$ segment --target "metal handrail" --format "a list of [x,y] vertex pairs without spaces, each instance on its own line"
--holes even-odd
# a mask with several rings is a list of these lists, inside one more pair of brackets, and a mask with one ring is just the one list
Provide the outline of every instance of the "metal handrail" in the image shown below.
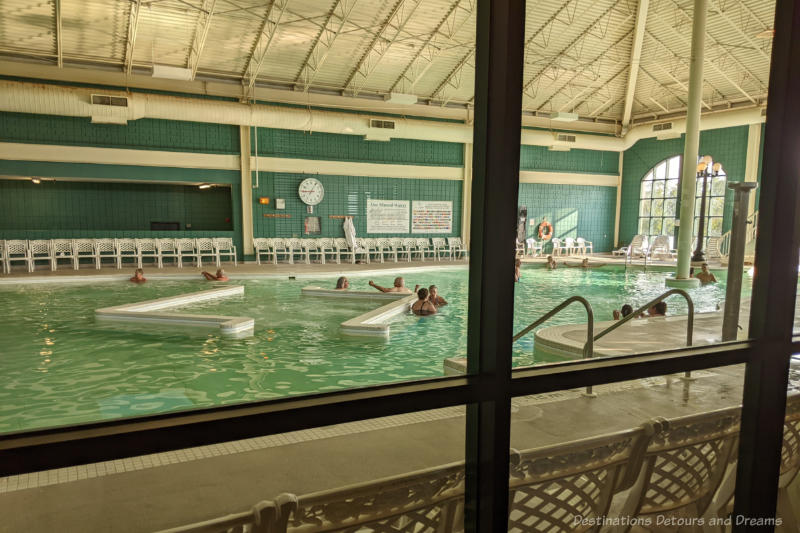
[[[586,345],[593,349],[593,340],[592,335],[594,328],[594,315],[593,310],[588,300],[580,296],[572,296],[532,323],[513,337],[512,342],[515,342],[546,321],[574,302],[578,302],[583,305],[587,312],[587,341]],[[587,394],[591,396],[591,385],[587,389]]]

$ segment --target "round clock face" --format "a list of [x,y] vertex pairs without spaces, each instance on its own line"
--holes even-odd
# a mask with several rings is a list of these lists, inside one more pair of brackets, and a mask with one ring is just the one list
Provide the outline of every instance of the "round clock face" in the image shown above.
[[320,203],[324,196],[324,189],[322,183],[318,180],[314,178],[307,178],[300,183],[299,190],[299,195],[301,200],[308,205],[316,205]]

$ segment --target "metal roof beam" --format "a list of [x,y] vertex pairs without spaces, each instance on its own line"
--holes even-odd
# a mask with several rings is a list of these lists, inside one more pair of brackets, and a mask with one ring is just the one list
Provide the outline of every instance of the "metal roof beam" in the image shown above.
[[63,68],[63,56],[62,33],[62,19],[61,0],[54,0],[54,11],[55,33],[56,44],[57,64],[59,68]]
[[187,64],[187,68],[191,69],[191,80],[195,78],[196,73],[200,59],[206,40],[213,16],[216,4],[216,0],[203,0],[198,17]]
[[300,88],[304,92],[308,90],[326,60],[335,40],[348,20],[349,16],[358,0],[338,0],[331,11],[302,66],[295,82],[296,88]]
[[290,0],[271,0],[268,5],[265,14],[258,36],[254,44],[245,70],[243,74],[243,83],[246,87],[248,93],[252,91],[264,60],[280,24],[281,19]]
[[129,21],[126,43],[126,50],[123,68],[126,74],[131,74],[133,62],[133,58],[138,26],[139,14],[141,7],[141,0],[130,0]]
[[419,49],[414,55],[409,63],[388,91],[393,93],[399,84],[402,93],[411,91],[427,72],[442,49],[439,45],[439,38],[450,40],[470,18],[475,8],[475,0],[457,0],[449,7],[448,12]]
[[[581,90],[578,94],[573,97],[565,104],[560,107],[559,112],[568,109],[574,110],[587,101],[588,98],[585,98],[574,105],[572,104],[582,98],[586,94],[594,91],[598,86],[598,81],[602,82],[599,85],[609,84],[618,77],[628,70],[629,66],[626,64],[609,78],[607,79],[599,78]],[[556,93],[545,102],[542,107],[551,101],[557,93]]]
[[725,23],[745,41],[769,63],[770,57],[752,37],[748,35],[742,30],[740,26],[734,23],[727,14],[723,11],[718,3],[712,0],[710,0],[710,8],[719,15]]
[[354,97],[358,94],[369,76],[374,70],[404,29],[409,20],[423,0],[399,0],[362,57],[344,84],[345,90],[351,91]]
[[[431,95],[430,99],[440,99],[445,91],[449,89],[457,90],[461,88],[462,78],[463,71],[465,67],[470,66],[474,67],[474,60],[476,48],[473,46],[457,65],[439,85]],[[441,103],[442,107],[450,101],[451,97],[445,97]]]
[[632,42],[629,73],[626,92],[622,122],[622,126],[623,130],[627,128],[630,122],[631,118],[634,96],[636,88],[646,23],[649,4],[649,0],[639,0],[636,19],[634,29],[633,44]]

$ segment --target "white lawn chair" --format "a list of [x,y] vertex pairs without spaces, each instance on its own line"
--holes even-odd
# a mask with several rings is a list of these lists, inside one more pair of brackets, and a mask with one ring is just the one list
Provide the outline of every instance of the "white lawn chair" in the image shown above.
[[407,238],[402,240],[403,247],[407,253],[408,262],[412,261],[415,254],[422,257],[422,251],[418,248],[416,239],[412,238]]
[[381,263],[385,262],[377,239],[371,238],[362,238],[362,244],[367,250],[369,258],[367,261],[369,263],[373,258],[378,259]]
[[114,239],[110,238],[104,238],[100,239],[95,239],[94,242],[97,255],[97,262],[101,268],[103,259],[111,259],[113,263],[112,263],[116,268],[117,262],[117,253]]
[[543,253],[543,241],[538,241],[534,238],[526,238],[527,251],[528,255],[533,255],[531,256],[537,257]]
[[158,263],[159,268],[163,268],[164,263],[164,259],[171,259],[174,265],[181,267],[180,258],[180,254],[177,248],[175,239],[167,238],[160,238],[162,239],[157,239]]
[[324,253],[320,250],[318,241],[315,239],[303,239],[301,241],[304,254],[306,255],[308,263],[314,263],[314,255],[318,258],[321,264],[325,264],[325,260]]
[[136,238],[136,245],[139,268],[143,268],[144,260],[148,258],[152,259],[153,266],[159,266],[158,257],[158,249],[156,239],[142,239]]
[[420,252],[421,260],[425,261],[426,256],[431,256],[435,257],[435,253],[431,247],[429,239],[425,238],[416,238],[416,247]]
[[[644,464],[639,478],[627,495],[620,513],[614,516],[620,524],[635,517],[649,517],[655,524],[655,516],[679,516],[671,514],[680,512],[680,516],[701,517],[706,513],[734,454],[739,430],[740,408],[736,407],[668,420],[661,419],[655,435],[648,446],[644,458]],[[612,528],[614,532],[628,531],[629,523],[624,526]]]
[[629,255],[632,248],[636,248],[641,249],[646,236],[640,234],[634,236],[628,246],[623,246],[617,249],[612,251],[612,255],[620,256],[624,256]]
[[392,258],[395,263],[398,262],[398,251],[394,239],[390,239],[381,239],[378,241],[383,257],[385,258],[387,257]]
[[337,253],[337,263],[340,262],[342,257],[350,256],[351,264],[355,263],[356,259],[356,252],[349,247],[346,238],[337,238],[333,240],[333,245]]
[[218,259],[218,266],[222,261],[223,257],[227,257],[234,262],[234,266],[238,266],[237,253],[236,247],[233,243],[233,239],[229,237],[217,237],[212,239],[212,241],[215,253]]
[[561,256],[567,249],[560,238],[553,237],[551,241],[552,245],[552,255],[557,256]]
[[52,245],[50,240],[30,240],[28,243],[31,268],[28,270],[35,271],[36,265],[36,261],[48,261],[51,271],[56,270],[54,255],[52,249]]
[[290,250],[291,256],[292,257],[291,262],[293,263],[296,256],[300,256],[306,264],[310,264],[310,260],[307,251],[303,246],[303,240],[298,238],[293,238],[291,239],[286,239],[285,241]]
[[8,271],[10,272],[13,263],[24,263],[28,272],[32,272],[32,263],[29,252],[28,244],[28,240],[6,240],[6,261],[8,265]]
[[277,238],[272,240],[272,245],[273,253],[275,264],[279,261],[279,256],[283,256],[289,264],[293,264],[293,253],[290,241],[289,239],[279,239]]
[[357,246],[357,250],[354,252],[357,260],[359,255],[363,257],[363,259],[367,264],[371,264],[371,257],[369,245],[367,239],[361,238],[356,238]]
[[126,258],[129,258],[133,260],[140,269],[142,264],[139,261],[136,247],[136,243],[135,239],[125,238],[114,240],[117,263],[117,269],[121,269]]
[[648,254],[651,259],[662,259],[666,256],[671,258],[670,240],[668,235],[659,235],[654,238],[648,249]]
[[178,265],[182,268],[187,259],[193,262],[198,268],[202,267],[202,262],[201,257],[196,247],[195,239],[187,238],[180,238],[176,240],[176,246],[178,250]]
[[587,251],[591,254],[593,254],[593,244],[591,241],[587,241],[581,237],[576,238],[576,245],[578,250],[581,255],[586,255]]
[[577,249],[577,246],[574,238],[568,237],[564,237],[564,247],[567,251],[567,255],[571,256],[575,254]]
[[196,238],[196,248],[201,261],[205,258],[211,258],[216,267],[220,267],[220,257],[211,238]]
[[271,241],[274,239],[262,238],[253,238],[253,244],[254,250],[257,262],[257,264],[261,265],[261,257],[264,256],[266,260],[270,260],[271,257],[274,262],[274,252],[271,246]]
[[463,257],[466,257],[467,251],[463,245],[462,241],[460,237],[449,237],[447,239],[449,247],[451,251],[451,259],[459,259]]
[[77,268],[74,259],[74,253],[72,239],[53,239],[51,242],[51,248],[53,252],[55,260],[55,265],[57,270],[59,260],[68,260],[73,269]]
[[317,238],[317,245],[319,249],[323,259],[323,263],[327,262],[328,259],[332,259],[336,261],[336,264],[341,264],[341,259],[339,253],[334,243],[334,239],[330,238]]
[[98,260],[99,256],[95,247],[94,239],[75,239],[73,242],[74,264],[76,269],[80,268],[80,259],[90,259],[95,265],[96,270],[100,268]]
[[450,250],[447,246],[446,242],[444,238],[432,238],[431,241],[436,259],[439,260],[444,256],[452,257],[450,253]]

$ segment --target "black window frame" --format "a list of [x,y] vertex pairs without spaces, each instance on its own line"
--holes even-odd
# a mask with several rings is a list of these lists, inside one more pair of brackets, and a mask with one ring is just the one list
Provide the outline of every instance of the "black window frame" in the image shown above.
[[[793,341],[794,293],[789,298],[784,287],[796,287],[800,224],[787,223],[800,213],[800,150],[800,102],[795,97],[800,88],[800,2],[777,0],[769,89],[769,119],[766,130],[760,202],[759,235],[750,326],[752,340],[697,348],[550,365],[511,371],[511,337],[513,317],[513,282],[510,274],[514,256],[518,178],[525,0],[493,0],[478,3],[470,288],[468,334],[469,375],[237,405],[0,435],[0,475],[9,475],[163,451],[467,403],[467,498],[465,522],[467,531],[503,531],[507,525],[508,493],[508,452],[511,398],[518,396],[740,363],[746,364],[734,514],[754,518],[769,518],[775,513],[790,355],[800,349],[800,342]],[[759,528],[737,525],[735,532]]]

